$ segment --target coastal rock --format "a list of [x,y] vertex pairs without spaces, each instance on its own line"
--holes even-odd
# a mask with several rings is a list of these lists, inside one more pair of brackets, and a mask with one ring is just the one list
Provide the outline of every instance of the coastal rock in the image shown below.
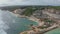
[[25,9],[17,9],[13,11],[15,14],[23,15],[21,14],[23,13]]

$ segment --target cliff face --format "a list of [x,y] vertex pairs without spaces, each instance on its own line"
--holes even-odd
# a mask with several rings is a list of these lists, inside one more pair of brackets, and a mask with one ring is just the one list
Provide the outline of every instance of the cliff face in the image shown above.
[[16,14],[22,15],[25,10],[26,9],[17,9],[13,11],[12,12]]
[[23,15],[28,16],[32,16],[38,18],[38,19],[43,18],[49,18],[54,17],[52,18],[59,17],[60,17],[60,10],[55,9],[51,8],[38,8],[32,7],[34,8],[30,7],[27,7],[29,8],[21,9],[17,9],[13,11],[15,14]]

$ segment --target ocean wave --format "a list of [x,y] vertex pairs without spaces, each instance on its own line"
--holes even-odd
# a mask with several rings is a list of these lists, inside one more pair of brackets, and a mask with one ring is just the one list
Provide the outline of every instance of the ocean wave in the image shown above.
[[5,30],[9,29],[9,26],[4,22],[3,22],[2,18],[3,10],[0,10],[0,34],[7,34],[7,32]]

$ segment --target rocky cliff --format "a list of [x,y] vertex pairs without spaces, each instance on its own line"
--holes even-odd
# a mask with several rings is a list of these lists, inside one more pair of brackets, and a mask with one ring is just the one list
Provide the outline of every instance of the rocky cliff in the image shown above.
[[38,19],[43,18],[50,18],[50,17],[54,18],[58,18],[59,20],[60,14],[60,10],[59,10],[52,8],[38,8],[32,7],[34,8],[31,7],[27,7],[29,8],[21,9],[17,9],[13,11],[15,14],[25,15],[26,16],[30,16],[31,17],[32,16],[38,18]]

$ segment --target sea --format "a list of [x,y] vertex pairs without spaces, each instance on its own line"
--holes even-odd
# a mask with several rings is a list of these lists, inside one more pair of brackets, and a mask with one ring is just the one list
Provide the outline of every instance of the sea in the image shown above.
[[[30,30],[32,28],[28,26],[31,24],[36,25],[37,25],[37,22],[32,21],[26,18],[21,18],[17,16],[11,12],[7,10],[0,10],[0,34],[18,34],[24,31]],[[60,34],[60,28],[56,28],[58,29],[55,29],[44,34]]]

